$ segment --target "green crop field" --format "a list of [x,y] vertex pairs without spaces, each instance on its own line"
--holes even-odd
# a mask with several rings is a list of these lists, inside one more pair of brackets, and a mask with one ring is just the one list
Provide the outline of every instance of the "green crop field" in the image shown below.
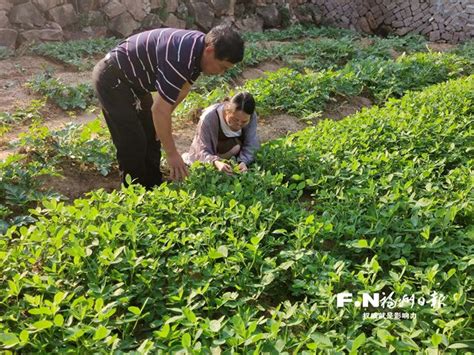
[[[283,31],[246,35],[250,48],[242,66],[223,78],[200,81],[176,113],[176,119],[185,120],[191,112],[221,99],[230,93],[244,88],[256,96],[258,113],[270,121],[282,113],[310,123],[307,129],[264,143],[248,173],[227,176],[204,164],[193,164],[189,178],[181,183],[166,183],[150,192],[136,184],[110,192],[97,188],[80,198],[69,201],[43,183],[59,175],[65,163],[106,176],[114,169],[115,153],[108,133],[99,120],[52,129],[43,125],[44,106],[82,110],[95,105],[89,85],[68,86],[52,75],[28,78],[29,86],[43,97],[26,108],[0,114],[1,135],[10,134],[21,121],[30,127],[13,142],[19,151],[0,162],[0,351],[7,353],[75,353],[290,354],[444,354],[470,353],[474,347],[473,307],[474,227],[474,62],[471,42],[444,53],[431,52],[421,37],[371,38],[371,46],[360,46],[361,35],[341,29],[294,27]],[[112,41],[36,47],[32,50],[85,70],[92,56],[113,47]],[[364,95],[375,105],[338,121],[324,118],[324,110],[339,99]],[[235,84],[246,68],[277,59],[282,67],[261,77]],[[293,46],[293,53],[285,42],[303,38],[320,39],[310,46]],[[281,41],[278,46],[263,48],[258,42]],[[401,53],[396,59],[388,54],[394,49]],[[306,57],[295,61],[294,55]]]

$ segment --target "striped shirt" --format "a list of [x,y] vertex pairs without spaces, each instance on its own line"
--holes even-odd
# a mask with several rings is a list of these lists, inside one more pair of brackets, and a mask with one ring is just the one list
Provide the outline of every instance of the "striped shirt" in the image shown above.
[[204,32],[185,30],[170,28],[161,28],[139,33],[124,40],[116,47],[109,52],[111,56],[122,71],[130,84],[147,92],[158,91],[161,97],[171,104],[175,103],[183,86],[187,82],[191,84],[197,79],[201,71],[200,62],[204,48]]

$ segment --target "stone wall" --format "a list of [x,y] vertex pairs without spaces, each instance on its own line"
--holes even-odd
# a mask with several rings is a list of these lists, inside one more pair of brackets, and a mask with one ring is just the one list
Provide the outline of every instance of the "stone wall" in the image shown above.
[[382,34],[395,33],[401,35],[409,32],[422,34],[434,41],[458,42],[472,37],[474,30],[474,0],[279,0],[0,0],[0,46],[15,48],[28,41],[51,41],[82,37],[113,35],[123,37],[142,30],[159,27],[195,28],[205,31],[220,23],[231,23],[243,31],[260,31],[267,28],[280,28],[296,22],[334,25],[370,33]]
[[321,14],[326,23],[342,27],[355,29],[364,32],[385,35],[391,33],[402,35],[409,33],[422,34],[432,41],[444,41],[452,43],[457,43],[472,38],[474,34],[474,0],[367,0],[363,1],[341,0],[328,1],[324,0],[311,0]]

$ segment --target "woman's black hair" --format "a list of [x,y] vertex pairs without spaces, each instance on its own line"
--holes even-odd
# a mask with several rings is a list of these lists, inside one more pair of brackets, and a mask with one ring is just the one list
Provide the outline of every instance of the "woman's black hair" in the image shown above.
[[253,97],[250,93],[246,92],[242,92],[235,95],[231,98],[230,103],[234,104],[237,110],[243,111],[247,114],[251,115],[254,113],[255,109],[255,101]]
[[206,46],[211,45],[215,48],[215,57],[219,60],[225,60],[235,64],[243,60],[244,52],[244,42],[240,34],[229,26],[221,25],[213,28],[205,35],[205,42]]

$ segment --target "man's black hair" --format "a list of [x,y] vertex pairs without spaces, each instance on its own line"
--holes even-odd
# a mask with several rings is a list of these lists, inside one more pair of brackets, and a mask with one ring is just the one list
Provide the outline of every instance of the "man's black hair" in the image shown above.
[[246,92],[241,92],[232,97],[233,98],[229,101],[236,106],[236,110],[239,110],[244,112],[247,114],[251,115],[254,113],[255,109],[255,101],[253,97],[250,93]]
[[205,35],[205,42],[206,46],[210,45],[214,46],[216,59],[221,60],[225,60],[235,64],[243,60],[244,52],[244,42],[239,33],[229,26],[221,25],[213,28]]

